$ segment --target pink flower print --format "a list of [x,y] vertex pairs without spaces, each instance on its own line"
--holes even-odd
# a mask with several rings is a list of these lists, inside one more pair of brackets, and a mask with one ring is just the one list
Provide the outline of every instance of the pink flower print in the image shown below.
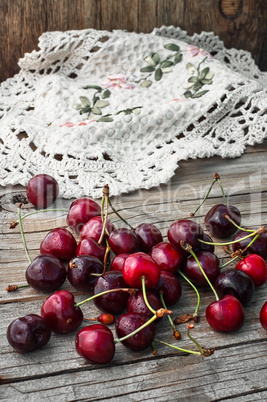
[[188,101],[188,99],[186,98],[174,98],[176,99],[172,99],[171,101],[165,103],[168,104],[175,102],[179,102]]
[[189,45],[186,49],[190,58],[192,58],[199,55],[203,56],[207,56],[208,58],[212,58],[212,56],[208,52],[201,48],[196,47],[198,46],[193,45]]
[[71,122],[67,122],[60,125],[59,127],[69,127],[80,126],[84,126],[89,124],[93,122],[96,122],[96,120],[92,119],[90,120],[85,120],[78,123]]
[[115,87],[121,89],[132,89],[136,86],[135,85],[128,82],[127,83],[127,78],[125,75],[119,74],[112,74],[107,77],[108,81],[102,84],[102,86],[106,88]]

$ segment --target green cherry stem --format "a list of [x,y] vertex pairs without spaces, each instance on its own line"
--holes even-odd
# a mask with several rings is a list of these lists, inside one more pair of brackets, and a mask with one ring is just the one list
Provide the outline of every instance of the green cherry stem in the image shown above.
[[119,339],[115,340],[115,343],[123,342],[125,340],[134,335],[143,329],[147,326],[152,323],[157,319],[157,315],[156,314],[151,317],[151,318],[138,328],[130,333]]
[[195,311],[193,315],[193,319],[195,316],[197,319],[198,315],[198,312],[200,304],[200,295],[196,287],[195,286],[184,273],[180,270],[178,270],[178,272],[188,283],[194,290],[197,296],[197,303]]
[[194,328],[194,325],[190,325],[190,323],[187,327],[187,335],[192,342],[196,345],[200,352],[203,357],[211,356],[214,353],[215,349],[216,348],[210,349],[206,349],[201,347],[199,343],[191,336],[190,331],[191,328]]
[[131,230],[134,230],[134,227],[123,218],[119,213],[113,206],[109,196],[109,186],[107,185],[104,186],[105,191],[105,195],[107,198],[108,203],[112,210],[119,218],[120,219],[128,226],[129,226]]
[[217,180],[218,179],[214,178],[205,196],[200,204],[193,213],[190,214],[191,217],[194,217],[197,212],[204,203],[208,197],[213,187]]
[[252,229],[247,229],[243,228],[236,224],[236,222],[231,219],[227,214],[224,214],[224,217],[230,222],[238,229],[242,231],[254,233],[256,231]]
[[[68,214],[68,210],[67,209],[63,209],[56,208],[52,209],[42,209],[30,212],[21,217],[21,220],[23,220],[28,217],[32,215],[45,212],[58,211],[63,212],[67,212]],[[14,229],[19,223],[18,219],[17,221],[12,222],[10,225],[10,229]]]
[[196,255],[192,249],[192,248],[189,244],[184,241],[181,241],[180,243],[183,249],[184,249],[192,255],[196,261],[203,275],[208,283],[210,287],[213,292],[217,302],[219,299],[219,297],[213,286],[210,281],[202,267]]
[[21,210],[22,202],[18,207],[18,219],[21,235],[23,243],[27,258],[28,258],[29,263],[33,262],[32,261],[30,256],[29,253],[26,242],[23,228],[22,224],[21,215]]
[[201,352],[197,351],[199,352],[196,351],[184,349],[170,344],[155,338],[155,341],[159,343],[163,344],[172,348],[178,350],[182,352],[189,353],[202,356]]
[[[175,325],[171,317],[169,316],[171,315],[167,315],[169,321],[173,330],[173,334],[175,338],[179,340],[180,338],[181,340],[181,335],[180,333],[175,326]],[[160,297],[162,304],[165,309],[167,309],[167,307],[163,296],[163,292],[161,290],[160,293]]]
[[142,276],[142,287],[143,295],[145,303],[148,308],[152,313],[153,314],[154,314],[155,316],[156,312],[150,305],[148,301],[146,292],[145,283],[145,276]]
[[29,287],[29,284],[25,284],[23,285],[8,285],[6,289],[7,292],[12,292],[16,291],[21,288]]
[[135,290],[130,288],[117,288],[115,289],[111,289],[101,292],[90,297],[82,301],[75,304],[74,307],[79,307],[84,304],[98,297],[105,295],[109,293],[121,291],[129,292],[127,293],[134,294],[135,292]]
[[[242,241],[243,240],[247,239],[253,236],[254,235],[261,234],[258,232],[264,228],[260,228],[260,229],[254,231],[248,235],[239,239],[228,242],[217,243],[213,242],[208,242],[201,239],[198,239],[199,242],[205,244],[218,246],[222,246],[231,245]],[[260,232],[263,233],[264,233],[264,231]],[[264,229],[265,231],[265,228]]]

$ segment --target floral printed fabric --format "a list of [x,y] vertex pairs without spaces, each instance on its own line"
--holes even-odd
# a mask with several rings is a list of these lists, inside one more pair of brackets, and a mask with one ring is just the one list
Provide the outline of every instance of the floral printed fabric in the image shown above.
[[[111,195],[143,188],[149,188],[169,180],[181,159],[218,155],[234,157],[243,153],[246,145],[262,141],[265,135],[267,102],[266,91],[260,84],[264,77],[247,55],[251,68],[248,74],[240,61],[240,69],[225,65],[221,60],[224,53],[228,52],[212,34],[190,37],[183,31],[165,27],[150,34],[138,34],[121,31],[109,32],[91,30],[47,33],[40,38],[40,51],[28,54],[20,61],[21,71],[18,75],[2,84],[0,91],[1,102],[4,106],[0,115],[2,126],[0,145],[0,185],[20,183],[25,185],[32,175],[43,172],[49,173],[59,181],[62,196],[67,198],[86,195],[100,198],[103,185],[109,182]],[[232,57],[227,54],[229,60],[236,59],[239,55],[237,50]]]

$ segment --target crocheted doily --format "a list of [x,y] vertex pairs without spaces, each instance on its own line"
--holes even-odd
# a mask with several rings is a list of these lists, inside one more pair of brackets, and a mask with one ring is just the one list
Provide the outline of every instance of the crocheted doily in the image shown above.
[[166,182],[172,177],[180,160],[215,156],[232,157],[240,156],[247,145],[262,142],[266,135],[267,121],[267,73],[261,73],[247,51],[225,48],[222,41],[212,33],[204,32],[190,36],[179,28],[162,27],[149,34],[138,34],[118,30],[112,32],[91,30],[60,32],[47,32],[40,37],[39,50],[26,55],[19,61],[20,73],[4,82],[0,88],[0,116],[1,124],[0,153],[0,185],[19,184],[25,185],[32,176],[39,173],[48,173],[57,179],[62,197],[66,198],[86,196],[101,197],[103,185],[109,183],[111,196],[142,188],[150,188]]

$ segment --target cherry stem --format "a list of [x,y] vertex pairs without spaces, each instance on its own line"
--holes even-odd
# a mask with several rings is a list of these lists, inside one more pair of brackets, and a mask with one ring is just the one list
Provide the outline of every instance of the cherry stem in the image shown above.
[[147,298],[145,284],[145,276],[142,276],[142,288],[144,300],[146,305],[150,311],[154,314],[156,314],[156,312],[150,305]]
[[192,255],[197,263],[202,273],[209,285],[215,296],[217,302],[219,299],[218,295],[210,281],[202,267],[196,255],[192,249],[192,248],[189,244],[184,241],[181,241],[180,244],[182,247],[184,249]]
[[92,296],[91,297],[80,302],[75,304],[74,307],[78,307],[100,296],[106,295],[106,294],[114,292],[122,291],[129,292],[127,293],[136,292],[132,289],[128,288],[117,288],[115,289],[110,289],[99,293]]
[[224,217],[230,222],[238,229],[242,231],[254,233],[256,231],[252,229],[247,229],[243,228],[236,224],[236,222],[230,218],[227,214],[224,214]]
[[[55,211],[65,212],[69,212],[68,211],[67,209],[59,209],[56,208],[52,209],[42,209],[31,212],[24,215],[21,219],[22,220],[32,215],[39,213]],[[10,229],[14,229],[19,223],[18,219],[17,221],[12,222],[10,225]]]
[[21,207],[23,204],[21,203],[18,207],[18,220],[21,233],[23,243],[27,258],[28,258],[29,263],[33,262],[32,261],[30,256],[28,250],[27,246],[23,229],[21,217]]
[[221,190],[224,202],[225,206],[226,204],[226,199],[222,184],[221,183],[220,178],[221,177],[217,178],[217,181]]
[[116,340],[115,339],[115,343],[123,342],[125,340],[132,336],[133,336],[140,331],[153,322],[158,318],[156,314],[152,317],[142,325],[140,327],[128,334],[123,337]]
[[170,344],[155,338],[156,343],[157,342],[165,345],[180,351],[182,352],[194,354],[202,356],[201,352],[194,351],[181,348]]
[[236,255],[236,256],[232,258],[228,261],[220,266],[219,268],[221,269],[227,266],[237,259],[238,257],[239,259],[239,255]]
[[130,227],[131,230],[134,230],[134,227],[123,218],[119,213],[113,206],[110,199],[109,194],[109,186],[107,185],[104,186],[105,192],[105,196],[107,199],[108,203],[110,206],[112,210],[126,225]]
[[208,242],[203,240],[199,238],[198,239],[199,242],[205,244],[219,246],[225,246],[234,244],[243,241],[241,240],[249,239],[247,238],[254,236],[252,235],[257,235],[260,231],[262,232],[258,234],[264,233],[266,231],[265,227],[259,229],[254,231],[248,235],[239,239],[231,241],[231,242],[218,243],[212,242]]
[[[181,335],[179,331],[177,329],[171,317],[169,316],[171,315],[167,315],[168,318],[170,323],[173,330],[173,334],[176,339],[181,339]],[[162,304],[165,309],[167,309],[167,307],[164,299],[163,292],[164,291],[160,291],[160,297]]]
[[12,292],[16,291],[21,288],[28,287],[29,287],[29,284],[26,284],[22,285],[8,285],[6,289],[7,292]]
[[217,180],[218,179],[214,178],[205,196],[200,204],[193,213],[190,214],[191,217],[195,216],[195,215],[200,208],[204,203],[208,197],[211,191],[213,186]]
[[177,271],[188,283],[194,290],[197,296],[197,303],[195,311],[193,315],[193,317],[198,317],[198,312],[200,304],[200,295],[196,287],[195,286],[189,279],[185,274],[178,269],[178,271]]

